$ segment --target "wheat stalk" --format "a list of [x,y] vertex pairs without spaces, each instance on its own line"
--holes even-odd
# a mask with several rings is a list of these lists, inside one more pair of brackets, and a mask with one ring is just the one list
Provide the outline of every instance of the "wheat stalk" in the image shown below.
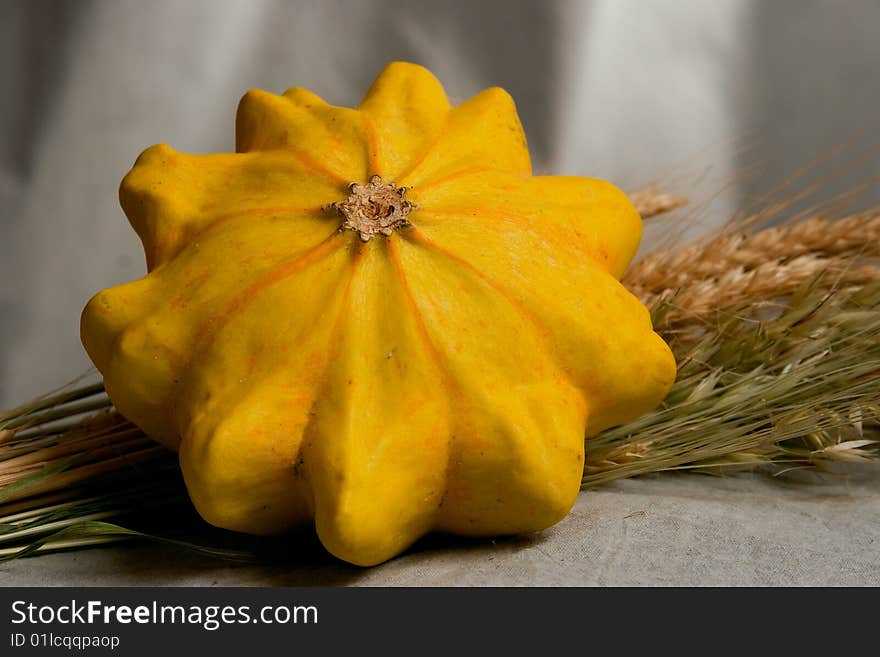
[[701,241],[681,250],[660,252],[641,258],[627,273],[623,281],[649,308],[674,297],[677,310],[666,315],[663,320],[669,325],[683,321],[697,321],[718,310],[726,311],[747,300],[751,303],[766,303],[791,292],[820,272],[830,272],[835,275],[827,279],[828,284],[865,284],[876,278],[876,266],[862,264],[865,260],[880,257],[880,214],[860,214],[836,220],[817,217],[752,233],[729,228],[708,240]]
[[613,479],[655,471],[685,469],[709,472],[762,465],[784,468],[826,467],[836,462],[875,461],[880,443],[880,284],[877,273],[873,284],[825,290],[821,276],[807,283],[790,298],[777,317],[760,321],[749,317],[747,307],[695,341],[675,341],[680,369],[678,379],[661,408],[624,426],[607,431],[586,442],[585,485],[596,485]]
[[658,190],[655,186],[636,191],[629,198],[643,219],[652,218],[675,210],[687,204],[687,200],[677,196]]

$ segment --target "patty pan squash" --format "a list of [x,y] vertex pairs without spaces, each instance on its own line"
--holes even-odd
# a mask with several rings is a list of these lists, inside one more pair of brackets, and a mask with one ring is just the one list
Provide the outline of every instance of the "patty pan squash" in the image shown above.
[[209,523],[233,530],[269,536],[312,521],[325,548],[345,561],[375,565],[398,554],[429,530],[483,536],[537,531],[565,517],[580,490],[585,436],[654,409],[673,383],[676,364],[666,344],[653,332],[647,309],[618,282],[641,240],[641,218],[623,193],[604,181],[574,177],[532,176],[527,144],[511,97],[494,87],[453,108],[433,74],[414,64],[392,63],[378,76],[358,109],[331,106],[307,90],[294,88],[279,96],[256,90],[246,93],[237,109],[235,154],[185,155],[161,144],[147,149],[121,183],[120,203],[144,246],[149,274],[141,279],[99,292],[82,312],[81,338],[119,412],[178,453],[192,503]]

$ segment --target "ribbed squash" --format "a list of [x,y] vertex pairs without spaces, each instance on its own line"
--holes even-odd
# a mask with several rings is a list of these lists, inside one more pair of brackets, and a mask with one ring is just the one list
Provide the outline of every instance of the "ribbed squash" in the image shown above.
[[572,506],[581,483],[585,436],[634,418],[658,405],[674,379],[675,363],[668,347],[653,331],[647,310],[618,281],[640,242],[641,219],[624,194],[604,181],[574,177],[532,176],[526,141],[510,95],[494,87],[453,108],[438,81],[425,68],[394,62],[380,74],[357,110],[332,106],[301,87],[280,95],[248,91],[237,110],[235,154],[185,155],[161,144],[145,150],[120,186],[121,205],[144,245],[149,273],[139,280],[102,291],[89,302],[82,315],[82,340],[119,412],[178,453],[192,503],[210,524],[267,536],[313,521],[325,548],[346,561],[367,566],[387,560],[432,530],[479,536],[537,531],[561,520]]

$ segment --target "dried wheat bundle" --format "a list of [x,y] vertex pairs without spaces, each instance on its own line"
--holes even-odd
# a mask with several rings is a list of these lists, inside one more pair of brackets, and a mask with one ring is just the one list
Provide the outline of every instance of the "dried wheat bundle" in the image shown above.
[[820,273],[826,274],[826,285],[842,286],[866,284],[877,279],[877,264],[869,259],[880,257],[880,214],[860,214],[836,220],[817,217],[752,233],[728,229],[709,239],[676,251],[664,251],[641,258],[626,274],[623,283],[652,308],[664,301],[674,300],[664,315],[660,330],[668,330],[679,324],[706,320],[737,309],[742,305],[765,306],[790,293]]
[[[683,248],[663,250],[640,259],[628,272],[623,282],[650,307],[656,328],[669,341],[679,363],[678,380],[660,408],[638,420],[587,439],[583,486],[594,486],[618,478],[664,471],[688,470],[714,473],[761,466],[776,473],[799,468],[826,468],[836,463],[880,461],[880,213],[833,219],[817,216],[758,231],[756,221],[740,222]],[[146,537],[227,559],[253,559],[256,552],[182,539],[173,519],[195,523],[175,458],[114,411],[100,383],[70,387],[0,415],[0,559]],[[633,196],[644,217],[668,212],[683,204],[683,200],[651,189]]]

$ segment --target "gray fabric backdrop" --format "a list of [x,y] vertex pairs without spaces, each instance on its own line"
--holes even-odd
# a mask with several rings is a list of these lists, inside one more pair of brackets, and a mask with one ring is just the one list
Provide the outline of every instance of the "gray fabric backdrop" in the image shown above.
[[[509,0],[298,0],[213,0],[101,1],[0,0],[0,408],[61,385],[89,368],[78,338],[79,311],[94,291],[143,275],[143,254],[117,203],[117,184],[142,149],[159,141],[192,153],[232,149],[234,111],[240,95],[251,86],[279,92],[293,85],[306,86],[336,104],[356,104],[376,73],[392,58],[424,63],[442,79],[453,99],[463,99],[492,84],[506,87],[517,100],[538,171],[601,176],[629,189],[660,180],[695,200],[713,199],[712,222],[751,202],[806,164],[812,178],[828,177],[822,197],[846,190],[879,175],[880,4],[873,0],[717,0],[701,2],[670,0],[519,1]],[[486,563],[474,583],[536,582],[535,569],[564,573],[551,564],[589,556],[574,582],[876,582],[877,490],[876,476],[854,492],[812,506],[790,490],[768,502],[745,483],[734,509],[724,510],[726,489],[704,478],[695,483],[626,484],[581,500],[595,517],[603,503],[618,509],[604,520],[610,529],[574,517],[554,534],[558,547],[537,543],[497,571]],[[418,582],[425,569],[405,561],[363,581]],[[449,583],[468,581],[457,558],[433,557]],[[652,546],[675,554],[673,569],[640,555]],[[710,563],[764,558],[756,567],[737,566],[720,574]],[[845,201],[849,208],[880,201],[876,185],[860,198]],[[696,550],[709,560],[700,573],[680,550]],[[27,583],[31,571],[4,565],[13,582]],[[69,581],[87,580],[96,557],[76,556],[76,563],[93,564]],[[754,523],[753,529],[735,536],[723,530],[738,510],[730,531]],[[782,572],[771,569],[788,557],[798,560]],[[547,582],[564,583],[567,576],[546,574]],[[62,579],[67,557],[55,557]],[[629,518],[630,507],[648,516]]]

